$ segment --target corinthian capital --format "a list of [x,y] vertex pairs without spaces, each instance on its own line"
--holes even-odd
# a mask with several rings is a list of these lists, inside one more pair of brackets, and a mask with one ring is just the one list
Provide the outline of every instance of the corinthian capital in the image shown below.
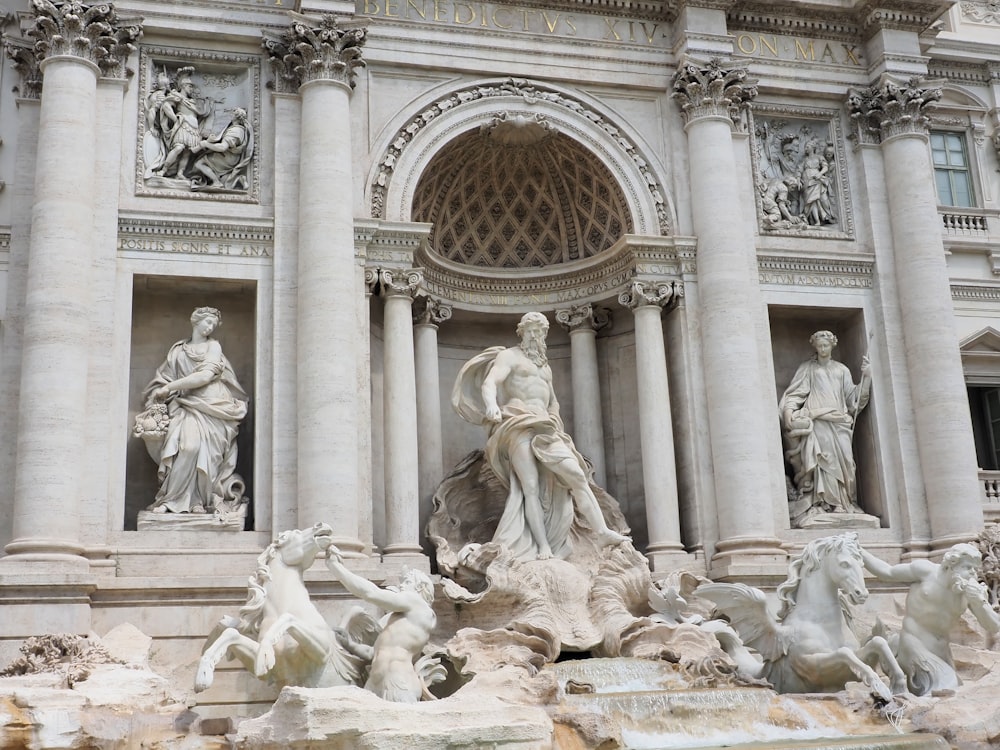
[[296,14],[291,27],[278,37],[266,36],[263,41],[263,46],[269,56],[272,67],[275,72],[276,89],[280,92],[293,93],[303,84],[315,80],[331,80],[340,82],[353,88],[355,69],[366,64],[361,57],[367,31],[363,26],[346,23],[340,25],[333,15],[324,15],[317,21]]
[[909,134],[925,135],[928,131],[929,119],[927,112],[943,94],[940,87],[922,87],[923,79],[911,78],[905,83],[901,84],[888,80],[864,89],[851,89],[847,101],[848,112],[854,125],[855,137],[862,143],[876,143],[896,135]]
[[30,0],[35,19],[33,26],[26,31],[26,36],[34,41],[34,52],[39,62],[49,57],[60,56],[74,56],[94,62],[105,76],[123,77],[125,72],[124,64],[130,54],[135,51],[135,43],[142,35],[142,19],[134,18],[127,20],[120,19],[112,3],[90,4],[74,1],[60,2],[56,0]]
[[423,282],[423,275],[421,269],[382,269],[379,273],[379,279],[383,295],[387,297],[398,296],[412,297]]
[[680,282],[646,282],[638,280],[633,280],[629,288],[620,294],[618,300],[621,305],[630,309],[634,312],[643,307],[652,306],[663,308],[676,299],[683,297],[683,287]]
[[12,60],[14,69],[19,73],[21,81],[15,89],[18,96],[27,99],[40,99],[42,84],[42,75],[39,65],[39,59],[30,40],[15,38],[5,38],[4,45],[7,56]]
[[611,324],[611,312],[604,307],[596,307],[588,303],[556,310],[555,319],[564,329],[570,332],[584,328],[598,331]]
[[699,64],[685,62],[676,73],[672,86],[672,97],[676,100],[687,123],[705,117],[727,117],[735,126],[742,126],[744,115],[757,93],[756,80],[751,78],[746,66],[736,66],[714,57],[709,63]]

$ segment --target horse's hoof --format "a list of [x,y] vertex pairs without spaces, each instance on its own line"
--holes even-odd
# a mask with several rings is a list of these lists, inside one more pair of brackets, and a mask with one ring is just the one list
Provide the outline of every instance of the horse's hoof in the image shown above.
[[204,669],[199,669],[196,676],[194,684],[194,689],[196,693],[201,692],[210,687],[213,681],[213,673]]

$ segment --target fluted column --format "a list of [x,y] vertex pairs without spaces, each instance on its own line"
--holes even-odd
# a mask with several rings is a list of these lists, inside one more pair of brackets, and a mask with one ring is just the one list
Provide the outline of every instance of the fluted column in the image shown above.
[[57,568],[87,570],[80,534],[87,440],[82,439],[88,404],[88,359],[91,346],[109,346],[107,341],[92,341],[90,328],[91,298],[90,278],[97,194],[95,145],[105,136],[97,131],[97,80],[103,71],[114,71],[134,48],[131,43],[142,33],[138,24],[122,25],[112,5],[49,4],[33,3],[36,21],[29,33],[43,78],[26,287],[12,541],[6,548],[5,564],[37,563]]
[[705,381],[720,537],[711,565],[713,575],[724,576],[761,571],[761,566],[780,570],[786,557],[776,536],[770,463],[766,440],[776,431],[773,409],[765,408],[756,323],[764,308],[757,278],[754,237],[742,215],[741,195],[732,136],[733,127],[757,92],[745,69],[714,60],[704,65],[685,63],[676,74],[672,94],[682,110],[688,142],[690,193],[694,228],[697,239],[697,281]]
[[443,444],[439,360],[437,331],[440,324],[450,319],[452,315],[452,307],[428,296],[421,296],[415,301],[413,312],[414,326],[413,330],[416,377],[416,396],[419,473],[419,531],[421,538],[432,510],[432,496],[443,477]]
[[928,148],[928,118],[924,110],[941,96],[941,89],[921,88],[918,78],[900,84],[887,79],[867,90],[852,91],[847,103],[860,140],[881,143],[893,246],[895,280],[898,286],[906,361],[912,399],[915,431],[932,535],[931,548],[939,550],[977,535],[983,523],[975,448],[957,335],[933,171]]
[[653,283],[633,281],[629,289],[619,296],[619,303],[632,310],[635,321],[635,344],[643,482],[649,541],[647,551],[654,570],[675,569],[688,561],[681,540],[670,396],[661,314],[663,309],[674,297],[679,286],[669,282]]
[[297,21],[279,38],[266,38],[263,43],[271,58],[278,90],[298,90],[302,100],[299,181],[297,375],[298,524],[303,527],[324,520],[335,529],[335,543],[342,552],[360,556],[364,546],[359,538],[358,405],[356,390],[359,355],[356,335],[357,305],[363,303],[356,289],[350,101],[355,67],[362,65],[361,48],[365,40],[364,28],[341,28],[332,16],[325,16],[313,25],[303,18]]
[[386,544],[383,551],[386,556],[420,554],[421,548],[419,542],[418,445],[414,347],[412,323],[412,298],[423,279],[419,270],[383,270],[380,274],[381,293],[384,299],[384,437]]
[[555,320],[569,332],[571,347],[574,441],[577,447],[591,463],[594,474],[594,482],[601,487],[606,487],[606,476],[604,452],[604,438],[596,341],[597,332],[611,324],[610,311],[587,303],[556,311]]

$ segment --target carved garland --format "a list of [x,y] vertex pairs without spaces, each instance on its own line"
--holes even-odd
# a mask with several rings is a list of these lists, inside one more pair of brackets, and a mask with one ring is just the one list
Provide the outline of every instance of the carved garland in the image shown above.
[[973,22],[987,24],[1000,24],[1000,0],[990,0],[986,2],[981,2],[965,1],[961,2],[961,9],[963,17]]
[[658,223],[661,234],[667,235],[671,232],[669,212],[663,197],[664,191],[635,144],[615,126],[580,101],[522,79],[510,78],[501,83],[485,86],[478,85],[457,91],[433,104],[415,117],[398,131],[380,161],[379,170],[372,189],[371,204],[372,217],[385,219],[385,202],[387,190],[396,162],[415,136],[435,118],[451,109],[486,98],[504,96],[519,96],[528,104],[541,100],[570,110],[585,117],[606,132],[630,158],[645,179],[647,188],[655,201]]

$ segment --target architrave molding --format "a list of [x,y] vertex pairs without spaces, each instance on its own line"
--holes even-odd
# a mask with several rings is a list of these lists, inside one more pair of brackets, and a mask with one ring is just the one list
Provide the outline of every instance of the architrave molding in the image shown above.
[[829,257],[814,257],[797,254],[782,254],[769,251],[758,254],[757,261],[760,284],[800,287],[807,286],[843,289],[869,289],[873,287],[875,255],[851,256],[835,258]]

